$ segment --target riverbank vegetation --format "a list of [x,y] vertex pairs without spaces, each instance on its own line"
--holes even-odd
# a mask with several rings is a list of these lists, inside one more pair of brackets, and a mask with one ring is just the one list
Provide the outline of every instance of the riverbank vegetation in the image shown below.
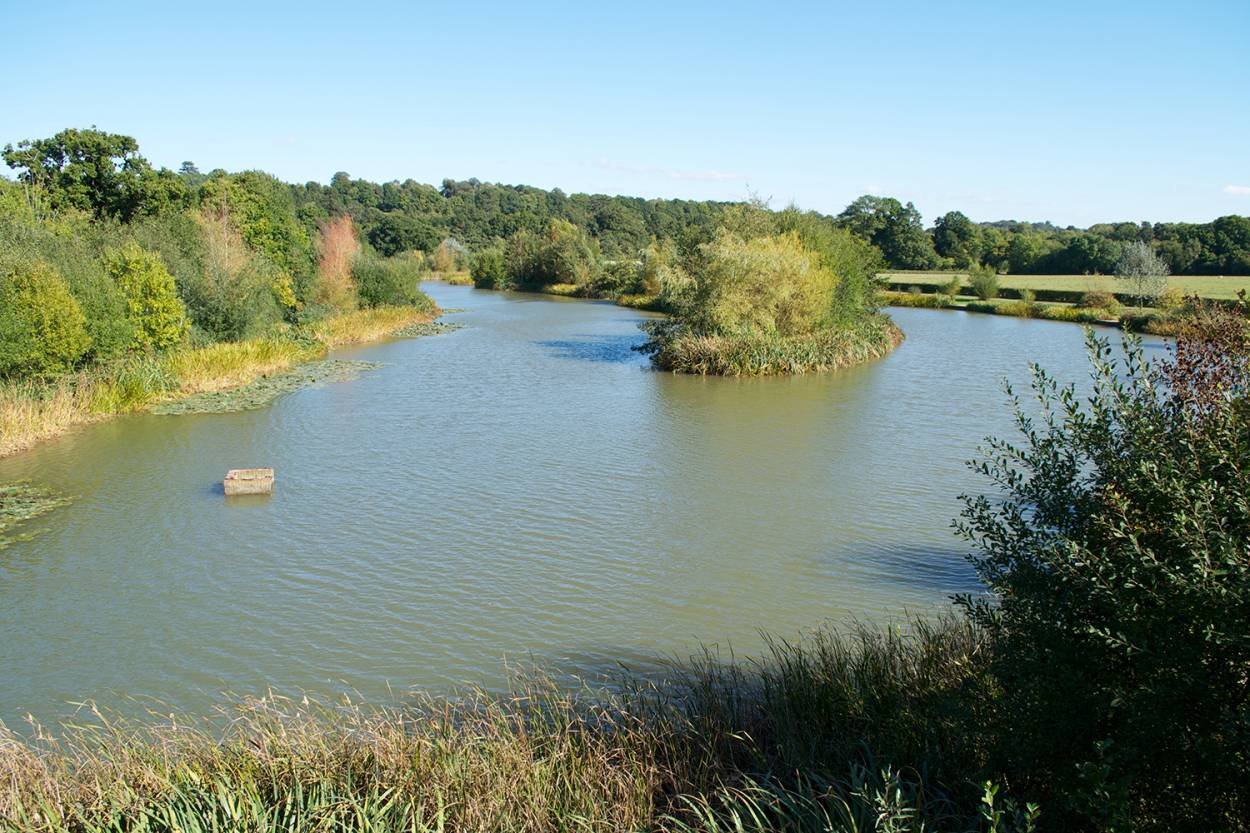
[[350,216],[301,213],[287,186],[259,173],[201,175],[154,170],[139,154],[133,139],[93,130],[67,130],[54,137],[6,148],[5,160],[19,171],[20,182],[0,181],[0,455],[11,453],[77,425],[182,396],[238,386],[320,356],[334,346],[377,338],[401,327],[431,320],[437,310],[416,287],[424,268],[419,255],[382,256],[363,243]]
[[0,815],[12,829],[59,831],[132,830],[787,831],[1236,831],[1250,827],[1250,705],[1245,694],[1250,665],[1249,474],[1243,463],[1250,451],[1250,334],[1243,316],[1209,306],[1193,317],[1168,358],[1152,362],[1131,338],[1121,352],[1090,335],[1092,392],[1086,400],[1039,369],[1030,404],[1016,399],[1019,437],[989,441],[974,466],[993,492],[967,497],[958,527],[988,593],[961,597],[946,615],[882,629],[818,630],[796,641],[774,641],[765,657],[745,663],[705,653],[646,680],[624,674],[609,686],[569,692],[534,674],[506,696],[476,694],[376,708],[273,697],[239,703],[211,724],[178,717],[131,725],[86,707],[69,728],[0,737]]
[[657,305],[669,313],[668,318],[643,324],[651,339],[644,347],[659,368],[684,372],[725,375],[751,375],[832,370],[885,354],[901,340],[901,333],[875,309],[875,252],[866,244],[814,215],[791,211],[775,214],[753,206],[727,216],[727,223],[712,240],[685,251],[674,249],[653,251],[644,266],[654,275]]

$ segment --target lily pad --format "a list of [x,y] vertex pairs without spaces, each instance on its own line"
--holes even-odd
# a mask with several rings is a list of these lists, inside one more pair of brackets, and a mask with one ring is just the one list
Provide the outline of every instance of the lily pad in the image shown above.
[[4,548],[15,541],[30,537],[35,533],[20,535],[10,534],[16,527],[69,502],[68,498],[50,490],[20,482],[0,485],[0,549]]

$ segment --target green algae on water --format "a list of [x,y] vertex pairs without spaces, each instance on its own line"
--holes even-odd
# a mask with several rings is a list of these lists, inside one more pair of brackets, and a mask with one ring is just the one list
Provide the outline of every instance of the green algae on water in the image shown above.
[[324,360],[300,365],[282,372],[263,377],[247,385],[227,390],[197,394],[175,401],[158,405],[150,409],[153,414],[166,415],[224,413],[256,409],[266,406],[281,395],[306,387],[328,382],[351,381],[365,371],[377,368],[380,364],[364,361]]
[[38,530],[11,536],[9,532],[19,525],[31,520],[69,502],[68,498],[48,489],[37,487],[25,482],[0,484],[0,549],[4,548],[15,541],[32,537]]

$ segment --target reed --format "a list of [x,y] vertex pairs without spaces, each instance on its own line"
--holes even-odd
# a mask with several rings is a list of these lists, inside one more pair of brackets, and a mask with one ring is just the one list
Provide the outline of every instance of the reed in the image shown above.
[[[818,631],[796,642],[776,641],[759,663],[725,663],[712,652],[671,666],[662,679],[620,678],[609,688],[569,692],[535,674],[501,698],[477,692],[453,699],[422,697],[401,706],[377,707],[274,696],[236,702],[211,721],[166,716],[135,724],[90,706],[74,724],[53,733],[36,726],[24,735],[0,733],[0,822],[15,830],[64,831],[282,830],[601,831],[754,829],[887,830],[980,830],[980,787],[949,790],[937,779],[974,775],[976,746],[964,739],[967,694],[985,662],[980,636],[960,621],[945,619],[887,630]],[[827,827],[734,825],[745,814],[776,819],[788,811],[798,819],[827,815],[840,821]],[[892,825],[856,825],[871,817]]]
[[329,348],[372,341],[386,336],[401,328],[414,324],[432,321],[438,310],[428,296],[421,295],[419,304],[412,306],[387,306],[361,310],[325,319],[312,325],[311,332],[315,338]]

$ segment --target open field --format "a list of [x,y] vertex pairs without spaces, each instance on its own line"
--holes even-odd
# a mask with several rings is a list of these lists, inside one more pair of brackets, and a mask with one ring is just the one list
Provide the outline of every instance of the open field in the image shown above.
[[[1111,276],[1105,275],[1012,275],[999,275],[999,288],[1016,290],[1020,289],[1082,293],[1093,290],[1100,290],[1131,294],[1131,290]],[[1250,276],[1173,276],[1169,281],[1169,286],[1178,287],[1187,294],[1197,294],[1205,298],[1230,300],[1235,298],[1237,291],[1243,289],[1250,293]],[[925,285],[944,285],[958,274],[966,278],[967,273],[952,272],[889,271],[880,273],[888,283]]]

